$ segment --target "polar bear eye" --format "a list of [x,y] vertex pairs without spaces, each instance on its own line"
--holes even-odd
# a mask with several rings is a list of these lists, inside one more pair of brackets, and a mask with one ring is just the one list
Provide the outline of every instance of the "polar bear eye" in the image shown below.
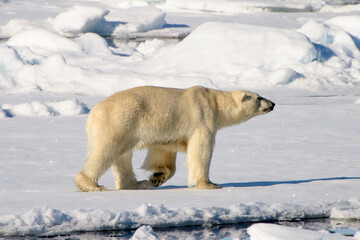
[[244,95],[242,99],[242,102],[248,101],[252,99],[252,97],[248,95]]
[[260,101],[264,99],[264,98],[259,96],[259,97],[256,99]]

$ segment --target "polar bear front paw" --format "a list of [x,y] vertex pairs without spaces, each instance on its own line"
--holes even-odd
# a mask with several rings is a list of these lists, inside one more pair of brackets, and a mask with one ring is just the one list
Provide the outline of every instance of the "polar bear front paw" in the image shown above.
[[141,180],[143,181],[138,181],[137,184],[136,189],[148,189],[151,185],[151,183],[147,180]]
[[103,192],[109,191],[106,187],[102,186],[98,186],[95,190],[94,188],[94,191]]
[[162,185],[162,184],[166,182],[167,178],[166,177],[166,173],[162,172],[154,172],[150,177],[149,182],[150,180],[151,185],[154,187],[158,187]]
[[195,189],[198,190],[214,189],[219,189],[223,188],[219,185],[209,182],[200,182],[196,184]]

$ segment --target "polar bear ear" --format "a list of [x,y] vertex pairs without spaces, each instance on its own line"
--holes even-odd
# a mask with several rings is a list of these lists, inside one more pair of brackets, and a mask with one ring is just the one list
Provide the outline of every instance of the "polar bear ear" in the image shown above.
[[252,96],[248,95],[245,94],[242,99],[242,102],[244,102],[248,101],[252,99]]

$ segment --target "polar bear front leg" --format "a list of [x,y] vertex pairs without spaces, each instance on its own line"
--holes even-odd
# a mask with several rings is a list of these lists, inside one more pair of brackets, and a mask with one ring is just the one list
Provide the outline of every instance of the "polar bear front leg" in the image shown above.
[[188,145],[187,155],[188,175],[188,186],[194,186],[195,184],[195,189],[217,189],[222,188],[218,185],[213,183],[209,180],[209,171],[213,149],[215,141],[215,134],[213,134],[206,129],[198,130],[193,134],[189,140]]
[[147,189],[151,186],[150,185],[149,181],[143,180],[145,181],[137,181],[135,175],[133,171],[132,162],[132,152],[121,156],[117,159],[116,159],[112,165],[112,169],[115,181],[115,186],[116,190],[127,189]]
[[150,183],[154,187],[159,187],[174,175],[176,170],[176,164],[175,166],[176,156],[176,152],[170,152],[162,149],[159,147],[153,146],[148,148],[147,156],[142,167],[142,169],[153,172],[152,173],[149,178]]

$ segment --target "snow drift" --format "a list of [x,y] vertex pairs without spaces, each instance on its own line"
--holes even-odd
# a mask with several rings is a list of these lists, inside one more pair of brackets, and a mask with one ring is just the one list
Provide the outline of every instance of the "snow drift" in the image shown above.
[[96,33],[102,36],[113,36],[125,38],[132,37],[132,34],[163,28],[166,23],[165,18],[166,14],[157,8],[150,6],[134,7],[121,10],[123,11],[118,10],[119,16],[116,18],[106,19],[106,16],[111,12],[98,7],[89,6],[75,5],[64,12],[59,13],[56,17],[45,20],[30,21],[28,20],[15,18],[10,20],[5,26],[0,26],[0,37],[4,38],[8,38],[19,32],[26,30],[36,29],[40,27],[49,31],[55,32],[62,36],[69,37],[76,37],[82,34],[90,32]]
[[62,37],[56,33],[39,28],[35,28],[33,29],[21,31],[17,33],[9,39],[6,43],[8,46],[27,47],[33,52],[41,55],[50,56],[58,53],[69,52],[78,53],[82,51],[82,47],[73,40]]
[[[274,204],[270,205],[262,203],[239,204],[227,207],[192,208],[170,209],[162,205],[153,206],[149,204],[143,204],[135,210],[123,211],[97,210],[91,209],[83,210],[79,209],[68,213],[50,207],[34,208],[23,214],[17,215],[0,216],[0,236],[22,236],[26,235],[47,236],[74,232],[87,231],[116,230],[127,229],[136,229],[144,225],[148,225],[154,227],[171,227],[213,224],[241,223],[252,222],[282,220],[296,220],[314,218],[329,217],[330,211],[334,206],[349,205],[349,202],[337,202],[326,204],[309,206],[305,206],[289,204]],[[265,231],[264,228],[255,227],[249,232],[252,237],[254,232]],[[263,238],[253,238],[256,239],[265,239]],[[266,236],[264,232],[262,236]]]
[[[176,46],[145,64],[149,64],[153,67],[147,67],[154,72],[174,73],[186,75],[192,74],[211,77],[220,88],[226,86],[238,86],[251,88],[260,87],[268,87],[280,84],[288,84],[302,75],[291,69],[293,65],[302,64],[308,64],[315,60],[317,55],[316,49],[306,36],[292,30],[268,28],[269,27],[256,27],[247,25],[228,23],[218,23],[214,22],[203,24],[193,32],[189,36]],[[160,64],[166,60],[166,64]]]
[[248,227],[248,231],[251,240],[318,240],[322,239],[331,240],[349,240],[354,238],[345,237],[339,234],[331,234],[324,232],[317,232],[303,229],[299,229],[283,226],[272,224],[255,224],[249,228]]
[[62,35],[71,37],[72,36],[77,35],[88,32],[94,32],[97,26],[101,21],[105,21],[104,18],[109,12],[108,10],[103,10],[99,8],[95,7],[91,7],[75,5],[68,10],[57,15],[54,19],[50,21],[55,30]]
[[6,104],[0,105],[0,118],[8,117],[23,116],[54,116],[63,115],[70,116],[89,113],[90,109],[83,103],[76,99],[68,100],[54,102],[44,102],[36,101],[14,105],[10,104]]
[[227,0],[223,1],[219,0],[215,0],[211,1],[207,0],[200,0],[195,2],[190,0],[166,0],[166,6],[174,8],[191,9],[191,10],[206,11],[226,13],[232,14],[241,13],[278,12],[309,12],[316,11],[320,10],[324,3],[320,0],[313,1],[309,2],[297,1],[269,1],[258,0],[254,1],[237,1]]
[[[359,51],[360,41],[359,30],[349,23],[360,23],[360,18],[356,16],[337,17],[323,22],[310,20],[297,30],[274,28],[231,23],[210,22],[204,23],[178,44],[166,44],[162,41],[148,40],[137,48],[117,49],[108,46],[107,42],[95,33],[83,33],[92,29],[95,25],[107,22],[104,18],[106,11],[94,10],[81,14],[87,9],[76,6],[66,12],[60,13],[53,21],[60,33],[42,27],[30,26],[25,22],[17,21],[15,29],[23,29],[14,33],[9,40],[0,45],[0,50],[4,57],[0,59],[0,78],[4,79],[0,84],[1,89],[12,92],[24,89],[40,89],[48,92],[85,94],[106,96],[120,90],[147,84],[145,79],[152,78],[152,85],[165,85],[169,87],[188,87],[194,85],[203,85],[207,87],[226,89],[232,88],[255,89],[286,88],[294,88],[311,90],[318,89],[332,90],[341,87],[360,87],[360,56]],[[138,22],[145,32],[147,22],[151,25],[150,29],[163,26],[163,14],[150,8],[145,11],[151,15]],[[68,27],[71,21],[62,16],[79,16],[79,24],[74,31]],[[74,35],[83,34],[71,40],[62,36],[68,34]]]
[[186,0],[167,0],[164,5],[169,8],[184,9],[208,12],[213,12],[230,14],[253,13],[276,12],[318,12],[316,11],[325,12],[350,12],[355,10],[359,10],[359,6],[354,3],[359,3],[355,0],[344,0],[340,1],[336,0],[329,0],[325,1],[321,0],[306,1],[292,0],[283,1],[277,0],[268,1],[264,0],[242,0],[238,1],[230,0],[200,0],[196,1]]
[[[359,86],[360,70],[359,46],[355,30],[349,33],[340,28],[320,22],[315,29],[314,22],[307,22],[299,31],[283,29],[277,29],[266,27],[258,27],[246,25],[229,23],[204,23],[180,43],[163,53],[144,63],[145,68],[151,69],[151,73],[158,72],[169,74],[181,74],[185,76],[194,76],[212,79],[215,85],[221,88],[250,88],[263,89],[283,86],[307,89],[328,88],[333,88],[337,86]],[[357,16],[348,16],[347,21],[359,21]],[[343,67],[336,66],[347,66],[345,72]],[[166,65],[161,63],[166,61]]]

